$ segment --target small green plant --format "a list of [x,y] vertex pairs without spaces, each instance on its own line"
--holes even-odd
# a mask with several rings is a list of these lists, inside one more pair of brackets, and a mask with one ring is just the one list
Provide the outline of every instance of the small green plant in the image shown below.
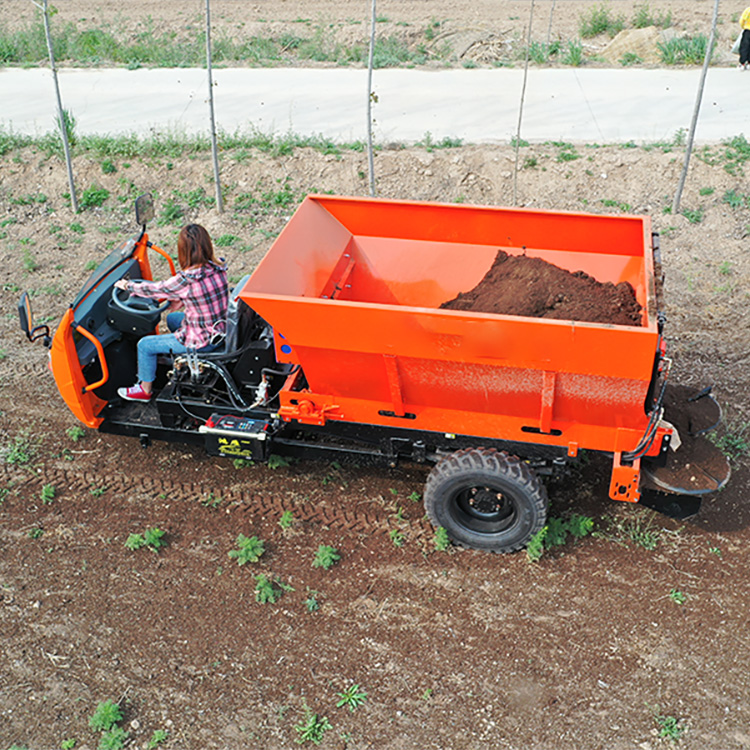
[[77,741],[75,738],[69,738],[62,741],[60,746],[60,750],[72,750],[75,748]]
[[205,498],[200,501],[202,506],[213,509],[217,509],[220,505],[222,501],[221,497],[214,495],[213,491],[209,491]]
[[687,596],[685,593],[673,588],[668,595],[671,601],[679,605],[684,604],[687,600]]
[[265,543],[256,536],[248,537],[242,534],[239,534],[236,541],[237,549],[231,550],[228,554],[230,558],[235,558],[240,566],[244,565],[249,562],[255,563],[259,561],[260,557],[265,553]]
[[715,188],[711,187],[703,187],[699,189],[699,195],[704,196],[712,195],[715,191]]
[[168,738],[168,733],[166,730],[156,729],[152,734],[147,746],[147,750],[154,750],[161,744],[165,742]]
[[726,432],[717,438],[713,433],[709,433],[709,437],[726,456],[732,460],[736,460],[750,453],[750,421],[733,425],[727,425]]
[[434,546],[437,551],[447,551],[452,545],[445,528],[442,526],[436,529],[434,539]]
[[333,728],[327,718],[311,711],[305,702],[304,707],[304,716],[301,722],[294,727],[299,736],[296,741],[299,745],[309,741],[318,746],[323,739],[325,732]]
[[692,224],[701,223],[704,217],[705,213],[704,208],[699,208],[691,210],[685,210],[681,212],[688,220]]
[[581,37],[586,38],[594,37],[605,33],[612,37],[616,36],[623,29],[626,21],[622,15],[612,16],[610,12],[610,8],[603,4],[591,8],[581,19],[579,26],[579,32]]
[[101,169],[104,174],[112,174],[117,172],[117,168],[115,164],[109,159],[104,159],[101,163]]
[[307,591],[308,595],[305,601],[305,608],[308,613],[314,613],[320,609],[320,604],[318,600],[319,592],[312,590],[308,588]]
[[254,465],[254,462],[251,460],[243,458],[236,458],[232,461],[234,469],[240,469],[250,467]]
[[654,718],[658,728],[658,737],[668,739],[673,742],[677,742],[682,736],[686,730],[682,722],[676,718],[670,715],[662,715],[657,710],[654,715]]
[[108,487],[102,486],[98,486],[92,485],[90,489],[90,494],[94,497],[101,497],[106,491]]
[[632,20],[632,26],[637,29],[646,28],[650,26],[656,26],[665,29],[672,25],[672,14],[670,10],[665,14],[660,13],[658,16],[652,16],[648,3],[643,4],[645,5],[636,6],[634,16]]
[[294,516],[292,511],[288,510],[283,512],[278,522],[280,527],[285,530],[291,528],[294,522]]
[[655,527],[653,515],[633,513],[628,515],[625,519],[612,519],[609,523],[609,528],[600,535],[625,545],[633,544],[649,551],[655,550],[661,540],[661,530]]
[[337,708],[346,706],[352,712],[365,703],[367,699],[367,693],[357,684],[353,684],[338,694],[339,700],[336,704]]
[[79,442],[86,434],[85,430],[79,425],[74,425],[66,430],[66,434],[71,441],[75,442]]
[[549,518],[546,525],[531,539],[527,547],[527,559],[531,562],[536,562],[542,557],[545,550],[552,547],[564,545],[567,541],[568,535],[572,535],[576,539],[582,538],[591,533],[594,527],[594,522],[593,518],[574,513],[568,519],[554,518]]
[[271,454],[268,459],[267,465],[270,469],[285,468],[290,466],[290,461],[286,458],[275,454]]
[[705,57],[708,40],[705,35],[700,34],[694,37],[677,37],[656,43],[659,51],[661,62],[667,65],[697,65],[702,64]]
[[278,577],[271,579],[264,574],[260,574],[255,577],[256,582],[255,591],[255,598],[257,602],[262,604],[269,603],[275,603],[282,595],[286,591],[294,591],[293,587],[280,581]]
[[567,46],[567,50],[562,59],[563,64],[575,67],[579,67],[584,63],[583,44],[578,40],[569,40]]
[[422,496],[419,492],[415,491],[414,491],[406,498],[412,502],[413,502],[417,503],[421,501],[422,497]]
[[173,198],[169,198],[166,202],[162,211],[157,221],[157,226],[165,226],[171,224],[179,224],[183,220],[184,214],[184,210]]
[[312,566],[318,568],[329,569],[342,558],[341,556],[336,548],[325,545],[319,545],[313,560]]
[[28,531],[28,536],[32,539],[36,540],[42,537],[44,533],[43,529],[39,527],[34,527]]
[[631,51],[625,52],[619,60],[619,62],[622,66],[626,67],[634,65],[640,64],[644,61],[637,53]]
[[123,719],[122,712],[118,704],[110,700],[98,703],[96,710],[89,720],[89,724],[90,728],[96,731],[108,731]]
[[14,465],[24,465],[30,463],[35,456],[36,450],[27,434],[22,434],[16,436],[3,450],[4,459],[7,464]]
[[130,734],[119,726],[115,726],[103,733],[100,739],[98,750],[121,750],[124,746]]
[[155,527],[144,530],[144,534],[133,533],[129,535],[125,543],[126,548],[134,551],[146,547],[154,552],[157,552],[168,543],[163,538],[166,532]]
[[42,487],[41,494],[41,499],[44,504],[51,504],[55,498],[56,492],[56,488],[51,484],[46,484]]
[[95,184],[85,189],[81,195],[79,202],[81,209],[88,209],[101,207],[105,201],[109,198],[110,192],[106,189]]
[[235,235],[231,234],[222,234],[215,240],[214,245],[221,247],[228,247],[232,246],[239,241],[241,241],[241,238]]
[[86,230],[79,222],[72,222],[69,226],[69,230],[77,234],[85,234]]
[[403,532],[398,529],[393,529],[389,531],[389,536],[391,541],[395,547],[401,547],[404,545],[405,539]]

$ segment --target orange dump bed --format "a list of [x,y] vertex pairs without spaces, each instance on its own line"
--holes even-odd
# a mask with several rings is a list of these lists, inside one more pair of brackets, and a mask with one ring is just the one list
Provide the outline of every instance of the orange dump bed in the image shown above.
[[[581,448],[626,452],[636,447],[647,425],[644,403],[651,378],[658,341],[650,219],[643,216],[612,216],[311,195],[305,199],[247,283],[240,296],[274,328],[276,352],[279,361],[300,364],[308,385],[303,393],[290,387],[282,392],[282,417],[320,424],[330,419],[566,446],[572,456]],[[536,256],[570,271],[581,270],[601,282],[630,282],[643,309],[642,326],[608,325],[438,309],[441,304],[474,287],[486,274],[499,251]]]

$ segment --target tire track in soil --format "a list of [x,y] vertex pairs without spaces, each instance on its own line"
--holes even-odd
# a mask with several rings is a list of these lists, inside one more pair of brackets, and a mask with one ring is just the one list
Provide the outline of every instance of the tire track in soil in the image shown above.
[[[428,545],[434,535],[434,528],[424,519],[408,522],[408,527],[393,523],[392,515],[380,514],[371,511],[355,511],[325,504],[296,502],[288,499],[254,494],[250,491],[230,490],[222,494],[222,500],[227,501],[227,510],[261,514],[265,517],[279,519],[284,512],[292,512],[296,520],[327,527],[351,533],[368,535],[379,533],[388,535],[395,527],[405,533],[409,540]],[[30,476],[24,471],[6,465],[1,468],[1,477],[5,486],[39,493],[44,484],[63,486],[69,491],[85,493],[93,486],[104,487],[109,491],[124,493],[133,492],[143,492],[156,497],[162,495],[173,496],[177,494],[183,501],[201,503],[214,491],[209,485],[193,482],[187,483],[171,482],[152,477],[135,477],[87,471],[75,471],[45,466],[41,472]]]

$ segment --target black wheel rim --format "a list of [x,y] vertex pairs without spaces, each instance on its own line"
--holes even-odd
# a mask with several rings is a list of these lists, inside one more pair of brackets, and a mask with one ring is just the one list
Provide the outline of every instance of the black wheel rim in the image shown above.
[[487,534],[496,534],[505,532],[517,524],[519,519],[519,507],[514,495],[495,485],[489,484],[480,484],[462,488],[454,493],[449,504],[449,511],[454,521],[461,526],[474,533]]

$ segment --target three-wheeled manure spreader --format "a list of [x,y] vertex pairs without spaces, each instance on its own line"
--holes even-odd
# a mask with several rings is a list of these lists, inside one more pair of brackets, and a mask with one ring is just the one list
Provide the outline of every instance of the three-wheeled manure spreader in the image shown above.
[[[707,392],[668,398],[670,360],[665,356],[664,321],[657,298],[658,244],[647,216],[613,216],[311,195],[304,200],[252,275],[240,281],[231,293],[224,346],[209,354],[189,352],[159,364],[154,397],[148,404],[121,401],[116,388],[136,382],[136,344],[139,337],[157,332],[163,305],[140,298],[121,299],[113,285],[120,279],[152,279],[150,251],[172,259],[150,242],[145,227],[154,215],[149,195],[135,202],[140,232],[110,253],[87,281],[50,338],[51,369],[63,399],[80,422],[99,431],[132,435],[146,445],[152,438],[200,443],[212,454],[263,462],[273,453],[307,457],[372,459],[394,467],[400,460],[432,464],[423,495],[427,514],[457,545],[506,552],[521,549],[545,523],[548,500],[540,476],[562,471],[585,451],[600,451],[613,457],[609,493],[614,500],[638,502],[645,487],[694,497],[720,489],[730,476],[726,460],[701,434],[717,424],[720,410]],[[479,284],[500,251],[542,259],[570,272],[581,271],[600,282],[629,283],[642,310],[640,325],[616,325],[444,309],[440,305]],[[22,327],[32,340],[50,332],[34,324],[26,294],[18,305]],[[681,414],[671,420],[668,406]]]

